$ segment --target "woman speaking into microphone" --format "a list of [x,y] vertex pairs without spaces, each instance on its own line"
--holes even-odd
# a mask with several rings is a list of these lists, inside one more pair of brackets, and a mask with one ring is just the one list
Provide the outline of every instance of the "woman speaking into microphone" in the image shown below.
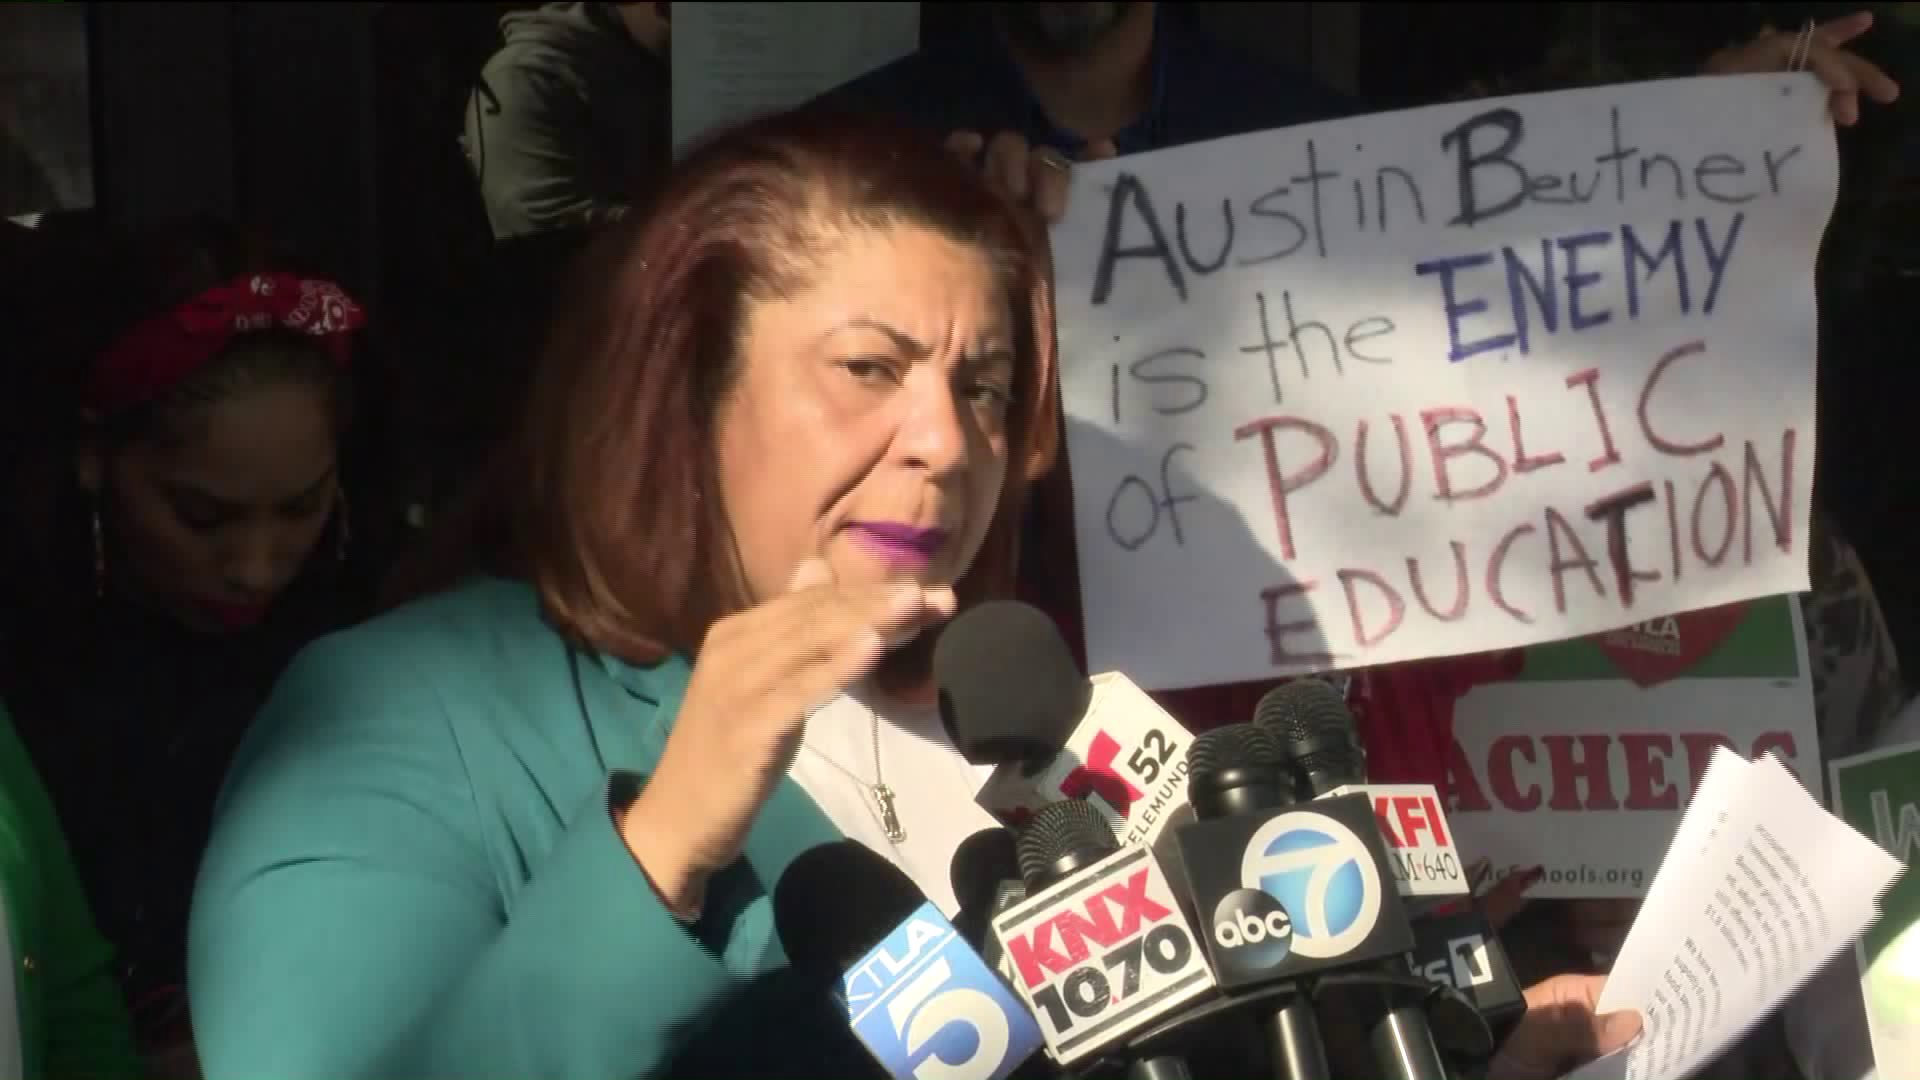
[[209,1080],[595,1078],[655,1076],[704,1035],[749,1051],[781,1040],[794,1068],[817,1073],[819,1057],[779,1015],[717,1032],[710,1020],[750,978],[784,964],[767,899],[786,864],[807,848],[850,834],[898,837],[903,865],[931,893],[960,839],[983,824],[968,765],[943,745],[929,694],[929,629],[970,601],[1007,591],[1023,492],[1054,455],[1053,329],[1043,238],[963,164],[914,133],[864,121],[795,115],[751,124],[692,153],[645,212],[613,230],[588,258],[540,361],[524,424],[482,506],[468,508],[435,564],[494,555],[486,570],[306,650],[285,675],[235,760],[195,898],[190,982],[202,1061]]
[[[947,867],[962,838],[991,823],[972,801],[978,778],[941,734],[929,678],[932,633],[962,606],[1009,591],[1024,494],[1052,462],[1058,437],[1051,297],[1043,235],[964,164],[914,134],[876,122],[803,114],[758,121],[695,150],[643,212],[606,235],[584,264],[541,358],[524,427],[475,501],[457,512],[423,562],[442,579],[429,595],[309,648],[287,672],[236,758],[198,885],[191,938],[191,1000],[207,1080],[450,1080],[834,1073],[821,1036],[839,1035],[776,996],[755,997],[785,965],[767,899],[785,868],[805,849],[850,835],[888,857],[951,911]],[[1541,1044],[1555,1058],[1589,1024]]]

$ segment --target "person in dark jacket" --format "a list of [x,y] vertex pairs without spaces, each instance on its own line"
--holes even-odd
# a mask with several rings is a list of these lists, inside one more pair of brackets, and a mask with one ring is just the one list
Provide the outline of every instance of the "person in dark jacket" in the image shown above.
[[661,3],[555,3],[505,16],[500,23],[504,44],[488,61],[469,97],[463,142],[496,240],[591,227],[623,215],[633,188],[659,173],[669,161],[670,85],[666,55],[668,28]]

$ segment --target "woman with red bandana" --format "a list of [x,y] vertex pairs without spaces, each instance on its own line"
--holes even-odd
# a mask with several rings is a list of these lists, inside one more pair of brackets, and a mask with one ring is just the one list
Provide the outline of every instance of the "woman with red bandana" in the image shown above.
[[203,222],[127,233],[84,222],[50,227],[8,261],[9,400],[0,409],[7,450],[0,486],[11,528],[0,546],[0,688],[52,794],[148,1052],[191,1060],[183,993],[186,916],[213,804],[232,749],[291,652],[347,615],[349,526],[341,469],[350,341],[365,319],[359,306],[333,284],[282,272],[252,256],[231,232]]

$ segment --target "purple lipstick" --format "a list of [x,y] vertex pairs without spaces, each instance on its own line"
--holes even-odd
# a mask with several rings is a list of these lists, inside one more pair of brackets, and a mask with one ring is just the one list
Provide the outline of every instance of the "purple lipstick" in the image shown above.
[[898,569],[917,570],[926,568],[950,537],[946,529],[921,528],[901,523],[887,522],[857,522],[847,526],[863,548]]

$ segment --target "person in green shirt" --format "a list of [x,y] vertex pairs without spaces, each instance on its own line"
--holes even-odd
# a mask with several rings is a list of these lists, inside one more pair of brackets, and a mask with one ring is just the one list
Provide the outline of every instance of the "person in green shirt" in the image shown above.
[[0,907],[5,908],[0,930],[0,1004],[10,1004],[12,1009],[0,1009],[0,1074],[34,1080],[118,1080],[142,1074],[130,1020],[111,969],[112,949],[96,928],[70,854],[47,795],[4,706],[0,702]]

